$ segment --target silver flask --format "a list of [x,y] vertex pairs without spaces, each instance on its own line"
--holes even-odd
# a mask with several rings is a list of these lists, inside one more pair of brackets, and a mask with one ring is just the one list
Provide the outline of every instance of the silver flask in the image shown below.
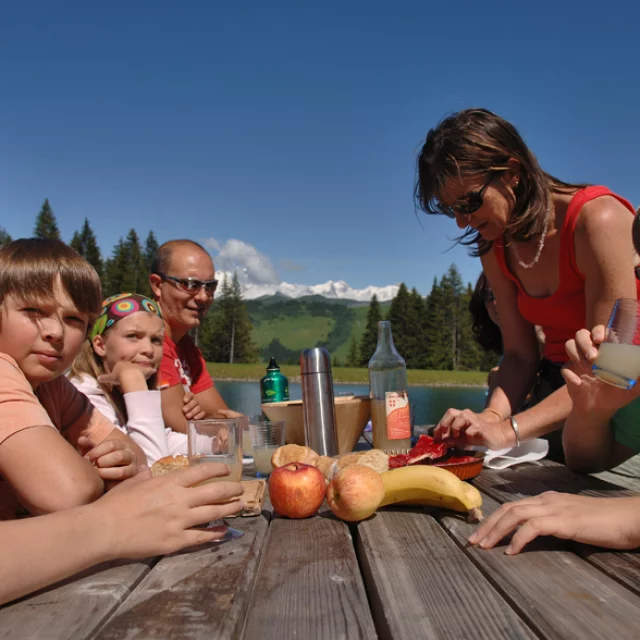
[[320,455],[333,456],[338,454],[333,384],[332,379],[330,356],[327,349],[317,347],[304,350],[300,357],[301,379],[305,435],[305,444]]

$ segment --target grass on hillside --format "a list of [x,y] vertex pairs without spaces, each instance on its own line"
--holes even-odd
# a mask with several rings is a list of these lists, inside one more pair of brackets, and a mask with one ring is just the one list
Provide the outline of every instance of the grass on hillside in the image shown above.
[[[409,385],[433,386],[437,385],[448,386],[463,385],[482,386],[486,385],[487,373],[479,371],[445,371],[423,370],[408,370],[407,375]],[[258,380],[264,376],[266,371],[266,365],[261,363],[257,364],[242,364],[208,363],[207,367],[214,380]],[[347,383],[368,384],[368,372],[366,368],[356,368],[332,367],[333,381],[337,383]],[[299,366],[293,365],[282,365],[281,370],[290,382],[299,382],[300,372]]]

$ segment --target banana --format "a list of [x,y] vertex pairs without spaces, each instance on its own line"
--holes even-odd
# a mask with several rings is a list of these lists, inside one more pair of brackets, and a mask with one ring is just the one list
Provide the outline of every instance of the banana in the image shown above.
[[481,495],[475,487],[461,480],[448,470],[436,466],[420,465],[415,465],[390,470],[381,474],[385,490],[385,496],[380,506],[400,503],[405,504],[414,504],[444,508],[459,512],[468,513],[471,521],[482,521],[482,515],[481,511],[482,499]]

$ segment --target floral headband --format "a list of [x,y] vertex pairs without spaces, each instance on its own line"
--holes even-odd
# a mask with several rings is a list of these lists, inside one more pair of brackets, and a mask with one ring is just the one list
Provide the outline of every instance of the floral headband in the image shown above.
[[160,308],[156,302],[142,295],[133,293],[122,293],[109,297],[103,301],[100,313],[91,331],[91,338],[102,334],[108,329],[121,319],[139,311],[146,311],[162,318]]

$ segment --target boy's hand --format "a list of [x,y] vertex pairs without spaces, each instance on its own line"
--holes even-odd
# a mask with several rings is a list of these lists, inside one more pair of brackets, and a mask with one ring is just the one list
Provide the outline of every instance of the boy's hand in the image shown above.
[[100,477],[106,482],[112,481],[119,482],[136,475],[139,469],[139,464],[134,451],[126,440],[114,439],[107,439],[98,445],[93,446],[89,438],[82,436],[78,440],[79,447],[85,451],[84,457],[94,465]]

